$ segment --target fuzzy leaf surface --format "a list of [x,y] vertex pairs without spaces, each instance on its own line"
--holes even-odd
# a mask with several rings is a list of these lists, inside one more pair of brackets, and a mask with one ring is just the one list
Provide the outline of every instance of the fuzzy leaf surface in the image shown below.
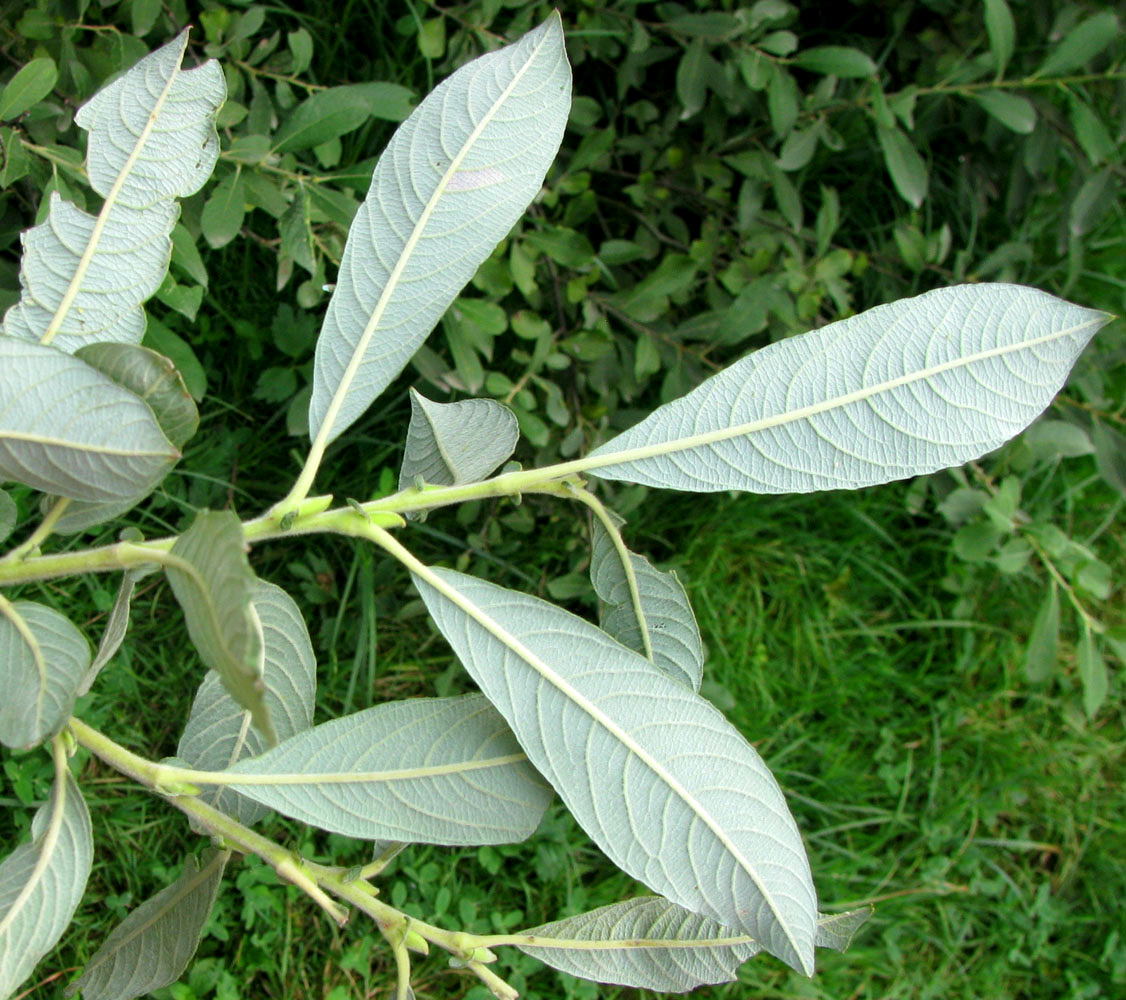
[[247,776],[258,783],[237,786],[240,793],[288,816],[332,832],[365,839],[453,845],[473,845],[516,842],[527,838],[535,829],[551,799],[550,789],[533,769],[503,720],[482,695],[451,698],[423,699],[386,703],[315,727],[288,740],[262,756],[236,764],[228,773]]
[[133,68],[101,90],[76,113],[75,124],[88,131],[86,168],[91,187],[105,200],[96,218],[52,192],[48,219],[21,236],[24,252],[20,275],[21,299],[6,313],[4,327],[6,335],[38,342],[45,339],[66,352],[97,341],[140,342],[146,325],[141,304],[158,290],[172,254],[171,233],[180,211],[175,199],[196,192],[210,175],[220,152],[214,119],[227,94],[222,71],[214,61],[185,72],[180,68],[188,37],[188,31],[139,61]]
[[29,601],[12,602],[10,613],[0,613],[0,706],[0,743],[13,748],[27,748],[39,745],[59,730],[69,718],[81,684],[90,664],[90,648],[86,639],[71,621],[52,608]]
[[[521,950],[562,971],[594,981],[667,992],[686,992],[699,986],[734,981],[738,967],[763,949],[753,937],[735,932],[710,919],[687,910],[657,895],[626,900],[519,933],[544,939],[542,946],[519,945]],[[816,945],[844,952],[857,929],[869,917],[871,910],[859,910],[837,915],[818,916]]]
[[81,900],[92,865],[93,843],[89,814],[76,782],[68,770],[57,775],[49,802],[38,810],[32,822],[32,841],[17,847],[0,865],[0,998],[8,998],[32,972],[41,958],[54,947],[69,924]]
[[538,191],[559,146],[569,113],[571,81],[558,14],[516,43],[472,61],[441,83],[400,126],[377,163],[368,196],[353,221],[316,351],[309,421],[312,436],[331,441],[348,427],[403,368],[454,298],[519,218]]
[[641,617],[635,606],[621,558],[606,528],[595,517],[592,530],[591,579],[597,594],[606,605],[601,618],[601,628],[625,646],[644,655],[645,649],[642,639],[642,621],[648,633],[654,664],[670,677],[698,692],[702,679],[704,650],[696,620],[687,595],[675,572],[657,570],[645,557],[629,552],[629,558],[637,584],[641,607]]
[[[264,645],[265,704],[280,741],[311,728],[316,690],[316,662],[306,625],[295,602],[280,587],[259,579],[253,602],[261,622]],[[195,769],[224,770],[242,759],[256,757],[269,749],[260,732],[250,727],[250,714],[225,690],[218,675],[210,671],[199,687],[176,754]],[[227,787],[203,791],[204,800],[246,825],[253,824],[268,812],[267,808]]]
[[412,410],[399,482],[399,489],[410,487],[418,477],[430,485],[455,485],[483,480],[513,453],[519,437],[519,429],[515,415],[506,407],[491,399],[469,399],[447,404],[433,403],[411,388],[410,393]]
[[661,407],[634,427],[591,452],[582,467],[603,478],[698,492],[736,489],[759,493],[785,493],[861,487],[932,472],[976,459],[1015,436],[1051,403],[1083,348],[1109,317],[1021,285],[983,284],[944,288],[875,308],[801,336],[777,342],[733,364],[685,396]]
[[164,435],[151,409],[141,399],[83,361],[54,348],[0,336],[0,479],[22,482],[44,492],[95,503],[121,502],[146,493],[156,486],[179,457],[179,452]]
[[475,681],[507,720],[529,759],[556,789],[578,822],[618,867],[676,903],[759,939],[770,952],[800,970],[812,973],[817,901],[802,840],[778,785],[753,747],[712,705],[591,624],[544,601],[448,570],[433,568],[434,584],[414,576],[429,612]]
[[170,552],[184,562],[182,567],[166,566],[166,573],[175,596],[183,609],[190,637],[205,665],[216,672],[232,697],[251,713],[252,719],[269,743],[277,742],[265,697],[263,674],[264,647],[261,622],[252,602],[259,582],[250,567],[240,521],[232,511],[216,512],[200,511],[189,529],[177,541]]
[[194,955],[218,893],[227,859],[227,853],[209,849],[204,854],[201,866],[192,855],[187,858],[183,872],[177,880],[137,907],[116,926],[87,964],[81,977],[67,988],[65,996],[69,997],[81,990],[83,1000],[131,1000],[173,983],[181,976]]

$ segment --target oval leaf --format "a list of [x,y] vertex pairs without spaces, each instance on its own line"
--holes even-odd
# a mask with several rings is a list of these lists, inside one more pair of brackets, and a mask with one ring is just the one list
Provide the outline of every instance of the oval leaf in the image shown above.
[[1037,118],[1035,109],[1031,102],[1024,97],[1001,90],[983,90],[973,94],[973,99],[989,114],[1009,129],[1020,134],[1030,134],[1035,127]]
[[30,61],[17,71],[10,81],[0,89],[0,120],[15,119],[51,93],[57,80],[58,74],[54,60],[45,56]]
[[41,958],[54,947],[68,925],[82,897],[92,864],[93,846],[90,818],[77,784],[65,767],[56,777],[50,801],[37,811],[32,823],[32,841],[16,848],[0,865],[0,997],[8,997],[30,975]]
[[862,78],[875,75],[878,71],[876,63],[865,53],[855,48],[842,46],[821,46],[799,52],[794,58],[794,63],[801,68],[825,75],[831,75],[843,78]]
[[16,749],[37,746],[59,731],[69,718],[81,684],[90,664],[90,647],[82,633],[64,616],[51,608],[31,602],[19,601],[0,606],[0,689],[5,693],[0,702],[0,743]]
[[400,490],[410,486],[419,480],[429,485],[454,485],[482,480],[511,455],[520,436],[516,416],[507,407],[489,399],[470,399],[448,404],[433,403],[411,388],[410,393],[412,410],[399,482]]
[[[520,950],[559,970],[594,981],[665,992],[685,992],[702,985],[735,981],[738,966],[761,951],[763,947],[749,935],[735,933],[722,925],[658,897],[638,897],[520,932],[537,939],[535,945],[519,945]],[[872,911],[865,909],[818,917],[816,946],[843,951]]]
[[763,493],[801,492],[865,486],[928,473],[976,459],[1010,439],[1046,408],[1065,381],[1075,359],[1108,316],[1019,285],[981,284],[940,289],[884,306],[771,345],[735,363],[681,399],[662,406],[635,427],[597,449],[574,465],[604,478],[700,492],[734,489]]
[[197,948],[220,887],[228,853],[209,849],[203,856],[202,865],[192,855],[186,860],[183,873],[175,882],[141,904],[116,926],[87,964],[81,977],[67,988],[64,995],[68,998],[81,990],[83,1000],[131,1000],[173,983],[182,975]]
[[259,582],[250,568],[240,520],[232,511],[216,512],[200,511],[189,529],[175,543],[170,553],[180,559],[180,566],[166,565],[165,570],[175,596],[183,609],[190,637],[205,665],[215,671],[232,697],[252,715],[253,722],[270,744],[277,742],[265,697],[265,684],[262,677],[264,652],[262,625],[252,602]]
[[[601,618],[601,627],[616,640],[636,652],[647,655],[643,632],[648,634],[652,662],[667,675],[698,692],[701,683],[705,651],[687,594],[674,572],[657,570],[645,557],[629,552],[629,558],[636,582],[640,607],[635,602],[621,558],[608,531],[599,519],[594,518],[592,530],[591,579],[598,596],[606,605]],[[611,515],[618,525],[622,520]]]
[[265,755],[239,763],[226,774],[251,778],[249,784],[237,784],[240,793],[282,813],[330,832],[367,839],[458,845],[508,843],[525,839],[536,829],[551,798],[550,790],[529,764],[502,718],[481,695],[454,698],[422,699],[388,703],[317,726],[290,739]]
[[20,276],[22,298],[6,313],[4,331],[10,336],[53,344],[68,352],[95,341],[140,342],[146,323],[141,304],[157,291],[166,273],[171,252],[171,232],[180,210],[173,199],[196,192],[211,174],[220,150],[213,120],[225,98],[224,74],[214,61],[186,72],[179,69],[189,34],[185,31],[167,45],[140,60],[130,71],[104,88],[76,113],[75,122],[87,131],[87,173],[91,186],[104,200],[97,219],[52,193],[48,219],[22,235],[24,253]]
[[619,868],[678,904],[757,938],[769,952],[809,975],[812,971],[817,902],[802,840],[776,781],[752,746],[713,706],[590,624],[546,602],[448,570],[435,569],[414,580],[434,620],[476,682],[508,721],[532,763],[552,784],[588,834]]
[[1060,612],[1059,599],[1056,584],[1052,581],[1046,597],[1037,613],[1026,649],[1023,667],[1025,677],[1030,683],[1037,684],[1045,683],[1051,679],[1055,673],[1058,656],[1058,646],[1060,623]]
[[0,337],[0,435],[0,478],[21,482],[40,490],[79,500],[113,503],[145,494],[156,486],[179,457],[179,452],[165,437],[151,409],[135,395],[79,359],[54,348]]
[[6,491],[0,489],[0,543],[6,541],[17,524],[19,513],[16,503]]
[[463,286],[520,217],[538,190],[559,146],[570,106],[570,76],[558,14],[517,43],[470,62],[437,87],[398,129],[375,168],[369,194],[350,231],[333,296],[317,346],[309,423],[314,437],[326,443],[344,431],[401,370]]
[[[259,579],[253,602],[261,622],[264,645],[263,681],[266,687],[265,702],[280,741],[311,728],[316,690],[316,662],[306,626],[297,605],[282,588]],[[249,713],[226,692],[217,674],[210,671],[203,681],[192,704],[190,717],[178,744],[177,755],[193,768],[222,771],[242,759],[255,757],[268,749],[262,735],[250,726]],[[208,802],[247,825],[257,822],[269,810],[231,789],[220,788],[203,793]]]
[[908,137],[897,126],[889,127],[877,124],[876,128],[878,141],[883,153],[885,164],[897,191],[913,208],[919,208],[926,196],[928,185],[927,167]]

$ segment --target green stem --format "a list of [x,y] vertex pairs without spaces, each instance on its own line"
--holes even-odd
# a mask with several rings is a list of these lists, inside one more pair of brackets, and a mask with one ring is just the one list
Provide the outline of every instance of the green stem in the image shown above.
[[55,526],[71,503],[70,499],[63,497],[58,497],[50,510],[30,536],[21,544],[6,554],[0,562],[17,561],[36,548],[51,534]]

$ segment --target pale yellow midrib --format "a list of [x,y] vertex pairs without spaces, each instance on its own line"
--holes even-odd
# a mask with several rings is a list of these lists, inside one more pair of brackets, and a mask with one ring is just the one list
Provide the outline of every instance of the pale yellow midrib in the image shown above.
[[57,334],[82,286],[83,281],[97,251],[98,245],[116,202],[154,127],[170,91],[180,72],[183,55],[188,40],[185,33],[176,65],[158,98],[130,154],[105,199],[85,248],[66,291],[40,341],[44,345],[49,345]]
[[115,448],[107,446],[87,444],[41,435],[4,429],[0,431],[0,444],[7,441],[19,441],[89,454],[144,458],[151,457],[172,458],[172,453],[168,451],[156,451],[144,449],[135,449]]

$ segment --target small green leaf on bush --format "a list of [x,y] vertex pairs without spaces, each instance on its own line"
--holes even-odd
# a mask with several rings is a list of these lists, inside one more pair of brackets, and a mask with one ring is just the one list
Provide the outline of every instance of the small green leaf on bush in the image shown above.
[[1024,437],[1025,442],[1036,457],[1040,459],[1058,457],[1072,458],[1094,453],[1094,447],[1089,433],[1083,428],[1067,421],[1055,419],[1041,419],[1029,428]]
[[58,71],[54,60],[45,56],[32,60],[23,66],[0,91],[0,120],[8,120],[18,117],[52,92],[58,77]]
[[1013,54],[1015,43],[1015,25],[1013,16],[1006,0],[984,0],[984,17],[993,63],[994,72],[998,78],[1003,76],[1009,60]]
[[852,47],[836,46],[823,46],[809,49],[798,53],[793,60],[794,64],[803,69],[826,75],[831,75],[843,78],[860,78],[872,76],[878,72],[877,64],[865,53]]
[[1097,166],[1112,157],[1116,150],[1116,144],[1102,120],[1082,99],[1072,93],[1070,103],[1069,116],[1078,141],[1092,165]]
[[1077,657],[1078,675],[1081,683],[1083,708],[1088,718],[1093,718],[1105,701],[1109,688],[1109,681],[1107,667],[1096,637],[1090,627],[1084,627],[1078,646]]
[[361,126],[371,115],[370,102],[361,89],[362,85],[335,87],[315,93],[297,106],[281,126],[274,137],[273,146],[278,153],[309,149],[348,133]]
[[181,976],[196,951],[216,899],[229,853],[211,849],[204,852],[200,863],[191,855],[186,859],[183,872],[176,881],[139,905],[115,927],[86,965],[81,977],[67,988],[64,995],[69,998],[81,990],[83,1000],[131,1000],[173,983]]
[[1051,580],[1049,590],[1039,608],[1028,640],[1023,663],[1023,672],[1027,681],[1032,684],[1043,684],[1050,680],[1055,673],[1058,656],[1058,645],[1060,622],[1060,612],[1058,592],[1055,582]]
[[1119,37],[1119,23],[1117,15],[1112,10],[1105,10],[1085,20],[1072,29],[1054,49],[1035,72],[1033,76],[1052,76],[1070,72],[1081,68]]
[[262,678],[264,653],[262,624],[252,602],[258,582],[249,564],[240,521],[234,511],[212,512],[202,510],[170,551],[183,565],[166,565],[165,570],[175,596],[183,609],[190,637],[205,665],[217,672],[231,695],[251,713],[254,723],[271,744],[277,740],[264,698],[265,686]]
[[313,55],[313,38],[305,28],[300,28],[287,34],[287,45],[291,54],[292,62],[290,69],[291,75],[298,76],[304,73],[311,63]]
[[216,249],[226,245],[238,234],[241,229],[246,212],[246,190],[241,171],[237,171],[221,181],[208,198],[203,210],[200,221],[202,232],[209,245]]
[[207,375],[205,370],[188,343],[162,323],[150,317],[143,344],[171,360],[183,379],[186,387],[194,400],[199,403],[206,395],[207,383]]
[[1126,496],[1126,436],[1099,421],[1095,421],[1092,430],[1092,436],[1098,470],[1104,481],[1115,490]]
[[1019,95],[1002,90],[992,89],[972,93],[973,99],[989,114],[1012,131],[1021,134],[1030,134],[1035,127],[1037,117],[1035,109],[1029,100]]
[[152,30],[162,10],[163,5],[162,0],[132,0],[130,11],[132,31],[135,36],[143,37]]
[[800,107],[800,95],[793,77],[783,69],[775,68],[767,89],[768,112],[773,130],[779,138],[783,138],[789,133],[797,119]]
[[444,17],[436,17],[421,22],[418,32],[418,43],[421,54],[428,59],[440,59],[444,55],[446,46],[446,30]]
[[544,253],[561,266],[572,268],[581,268],[593,262],[594,250],[589,240],[584,234],[574,230],[557,226],[525,233],[523,238],[526,243]]
[[926,196],[928,185],[926,165],[907,136],[898,128],[888,128],[877,124],[877,136],[884,158],[885,164],[899,194],[914,208],[919,208]]
[[0,489],[0,543],[4,542],[10,535],[16,524],[19,516],[18,507],[7,491]]
[[192,235],[183,224],[177,223],[172,232],[172,262],[205,289],[208,285],[208,274],[194,239]]

